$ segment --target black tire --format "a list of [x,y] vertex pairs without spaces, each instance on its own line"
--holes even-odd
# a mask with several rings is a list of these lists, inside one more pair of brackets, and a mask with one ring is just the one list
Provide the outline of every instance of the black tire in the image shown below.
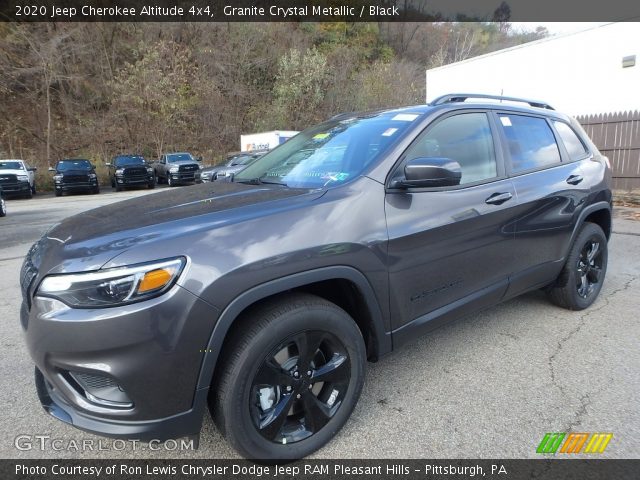
[[166,181],[167,179],[167,185],[170,187],[174,187],[175,185],[175,184],[172,180],[170,175],[168,175]]
[[148,189],[154,189],[156,185],[156,182],[154,181],[148,184]]
[[122,191],[122,187],[118,185],[115,186],[115,191],[118,192]]
[[34,183],[32,187],[31,186],[31,191],[33,195],[36,195],[37,194],[37,190],[35,182]]
[[101,187],[97,186],[93,188],[91,193],[94,194],[99,194],[100,192],[100,188]]
[[599,225],[587,222],[582,227],[575,240],[562,271],[554,283],[547,290],[548,296],[553,303],[561,307],[571,310],[582,310],[589,307],[596,299],[602,287],[606,273],[608,257],[607,238]]
[[57,189],[55,189],[54,192],[55,192],[55,196],[58,197],[62,196],[63,192],[61,190]]
[[[216,425],[234,448],[245,457],[261,461],[291,460],[305,457],[323,446],[334,437],[349,417],[358,400],[364,383],[366,356],[365,344],[361,332],[352,318],[341,308],[321,298],[306,294],[294,294],[275,298],[245,313],[231,335],[219,359],[224,362],[218,370],[210,398],[210,408]],[[261,376],[275,381],[278,385],[261,383]],[[285,360],[280,365],[275,357],[284,353]],[[268,399],[263,400],[264,390],[270,393]],[[266,410],[262,400],[271,402]],[[283,414],[275,416],[279,408]],[[314,352],[310,357],[306,350]],[[318,348],[312,347],[317,340]],[[321,376],[325,381],[315,380]]]
[[5,217],[7,212],[6,209],[6,204],[4,199],[0,197],[0,217]]
[[33,193],[31,189],[31,187],[29,187],[29,190],[24,195],[24,196],[26,199],[30,199],[33,198]]

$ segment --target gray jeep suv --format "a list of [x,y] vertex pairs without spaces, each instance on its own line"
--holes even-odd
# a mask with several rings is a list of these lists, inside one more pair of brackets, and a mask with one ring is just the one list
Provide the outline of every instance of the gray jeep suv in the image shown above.
[[607,266],[607,243],[611,230],[610,166],[575,121],[540,102],[488,97],[480,102],[465,101],[477,94],[444,96],[428,105],[337,116],[294,137],[237,174],[231,182],[202,184],[188,189],[145,196],[74,216],[53,227],[27,254],[20,278],[24,299],[20,318],[35,366],[36,385],[43,407],[52,415],[79,428],[109,436],[150,440],[199,434],[206,406],[230,443],[244,456],[264,460],[301,458],[327,443],[347,421],[361,393],[367,360],[374,361],[409,340],[448,321],[536,289],[545,289],[553,302],[567,309],[589,308],[602,288]]

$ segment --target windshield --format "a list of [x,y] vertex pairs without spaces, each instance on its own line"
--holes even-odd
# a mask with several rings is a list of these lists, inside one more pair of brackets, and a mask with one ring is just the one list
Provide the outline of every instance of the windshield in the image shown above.
[[385,113],[329,121],[300,133],[277,148],[257,160],[235,176],[235,181],[251,183],[277,183],[293,187],[308,188],[321,187],[339,184],[356,177],[388,148],[421,114],[413,113],[383,112]]
[[0,161],[0,169],[5,170],[24,170],[24,166],[23,166],[22,162],[14,161]]
[[178,153],[174,154],[170,154],[166,155],[167,162],[170,163],[181,161],[193,161],[193,160],[192,156],[188,153]]
[[115,166],[119,167],[122,166],[145,165],[145,159],[141,156],[123,156],[121,157],[116,157],[115,162]]
[[58,171],[81,170],[91,170],[93,165],[87,160],[79,159],[77,160],[65,160],[58,162],[56,168]]

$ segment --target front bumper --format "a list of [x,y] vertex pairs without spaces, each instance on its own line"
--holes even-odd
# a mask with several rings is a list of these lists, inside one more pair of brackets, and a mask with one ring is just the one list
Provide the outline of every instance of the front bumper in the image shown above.
[[200,173],[196,172],[184,173],[177,172],[179,173],[171,173],[167,174],[171,177],[172,182],[177,183],[183,184],[190,183],[198,183],[201,181],[200,177]]
[[[198,434],[206,404],[208,388],[196,389],[204,351],[219,311],[181,287],[175,285],[169,292],[157,298],[126,306],[101,309],[70,309],[51,299],[33,298],[31,310],[24,302],[21,314],[28,349],[36,364],[36,386],[44,409],[56,418],[82,429],[107,436],[145,440],[173,438]],[[92,398],[72,377],[78,373],[114,379],[132,402],[126,408],[109,406]]]
[[29,181],[20,181],[16,183],[2,183],[2,195],[4,196],[15,195],[19,195],[24,194],[29,192],[31,188]]
[[87,190],[92,190],[98,187],[98,181],[97,180],[88,182],[66,183],[55,183],[55,189],[61,191],[65,192]]
[[44,410],[52,416],[63,422],[88,432],[114,438],[129,438],[144,441],[150,441],[154,440],[163,441],[173,438],[198,435],[201,429],[203,414],[207,405],[208,387],[196,390],[192,409],[167,418],[138,422],[95,417],[81,412],[65,401],[64,397],[60,395],[52,384],[46,380],[41,371],[36,366],[35,371],[35,382],[38,395]]
[[117,185],[124,186],[144,186],[154,184],[155,180],[153,175],[151,174],[145,176],[116,176],[116,181]]

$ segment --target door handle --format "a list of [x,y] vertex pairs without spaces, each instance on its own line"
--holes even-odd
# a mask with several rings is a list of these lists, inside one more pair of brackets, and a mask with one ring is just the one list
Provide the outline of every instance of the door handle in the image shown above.
[[580,175],[572,175],[567,178],[566,183],[573,185],[576,185],[582,182],[583,181],[583,177]]
[[488,197],[484,202],[488,204],[499,205],[511,199],[513,195],[509,192],[504,192],[502,193],[495,193]]

